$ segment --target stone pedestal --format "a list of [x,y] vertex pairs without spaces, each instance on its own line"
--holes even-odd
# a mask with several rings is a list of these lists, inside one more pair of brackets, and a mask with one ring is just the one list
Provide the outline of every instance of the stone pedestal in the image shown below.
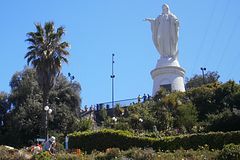
[[153,83],[153,90],[152,94],[153,96],[159,91],[160,87],[163,87],[172,91],[180,91],[184,92],[185,91],[184,80],[185,70],[182,68],[181,68],[177,59],[178,58],[175,58],[161,57],[158,61],[155,69],[151,71],[151,75],[154,82]]

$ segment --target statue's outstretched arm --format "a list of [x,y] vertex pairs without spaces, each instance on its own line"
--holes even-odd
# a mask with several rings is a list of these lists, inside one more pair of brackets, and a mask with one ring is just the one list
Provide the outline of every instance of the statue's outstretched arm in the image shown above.
[[147,21],[152,22],[156,20],[153,18],[145,18],[144,21]]

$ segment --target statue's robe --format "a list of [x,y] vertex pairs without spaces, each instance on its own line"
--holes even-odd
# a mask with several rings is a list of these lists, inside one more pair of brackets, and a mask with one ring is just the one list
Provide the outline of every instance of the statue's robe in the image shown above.
[[159,53],[164,57],[171,57],[176,58],[178,53],[178,37],[179,23],[177,17],[171,13],[167,14],[162,14],[157,17],[154,21],[151,21],[152,38],[155,46]]

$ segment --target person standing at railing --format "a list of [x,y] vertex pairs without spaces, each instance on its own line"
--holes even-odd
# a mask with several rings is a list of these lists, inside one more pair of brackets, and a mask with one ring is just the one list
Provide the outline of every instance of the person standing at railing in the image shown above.
[[146,101],[147,97],[145,93],[144,92],[143,99],[143,103]]
[[137,98],[138,99],[138,103],[142,102],[141,101],[141,96],[139,94]]
[[88,108],[86,104],[84,108],[85,110],[86,113],[88,110]]
[[147,100],[150,101],[151,97],[148,93],[147,96]]

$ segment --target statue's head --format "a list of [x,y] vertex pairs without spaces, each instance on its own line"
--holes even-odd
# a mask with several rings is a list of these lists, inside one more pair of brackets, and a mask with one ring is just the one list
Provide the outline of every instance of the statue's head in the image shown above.
[[167,4],[163,4],[162,9],[162,13],[165,14],[169,14],[170,12],[169,6]]

